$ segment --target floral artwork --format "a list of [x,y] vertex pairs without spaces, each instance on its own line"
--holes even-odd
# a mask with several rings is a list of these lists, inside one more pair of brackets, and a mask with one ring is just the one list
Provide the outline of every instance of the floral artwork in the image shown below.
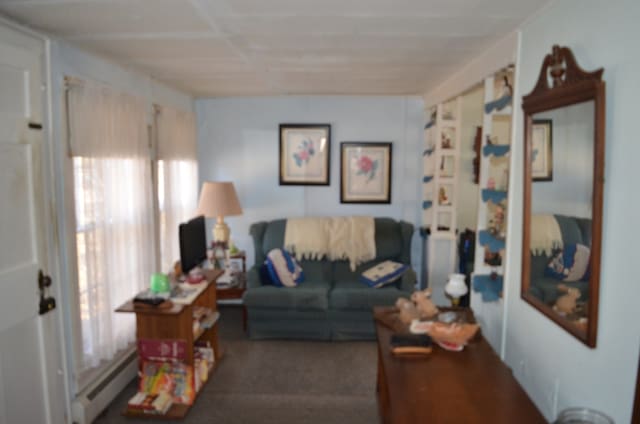
[[280,185],[329,185],[330,169],[330,124],[280,124],[280,156],[279,160],[280,170]]
[[390,203],[391,197],[391,143],[377,142],[341,142],[341,203]]
[[309,139],[305,139],[298,147],[297,151],[293,155],[295,162],[298,167],[302,167],[304,164],[308,164],[311,158],[315,152],[313,144],[313,141]]
[[362,155],[357,161],[358,175],[366,175],[368,182],[374,179],[376,175],[376,171],[379,165],[379,161],[375,160],[370,157],[366,155]]

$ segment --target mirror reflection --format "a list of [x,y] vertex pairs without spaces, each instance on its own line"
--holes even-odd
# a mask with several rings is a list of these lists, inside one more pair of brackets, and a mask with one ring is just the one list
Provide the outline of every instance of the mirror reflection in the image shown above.
[[530,235],[530,275],[529,294],[550,307],[554,314],[565,319],[579,331],[586,332],[588,321],[589,283],[591,259],[594,152],[594,100],[534,114],[531,135],[531,204]]
[[523,97],[522,106],[525,118],[524,154],[522,281],[521,297],[544,315],[591,348],[597,345],[597,329],[603,199],[605,145],[605,83],[602,79],[603,68],[588,72],[579,67],[570,48],[554,45],[550,54],[545,55],[537,81],[532,91]]

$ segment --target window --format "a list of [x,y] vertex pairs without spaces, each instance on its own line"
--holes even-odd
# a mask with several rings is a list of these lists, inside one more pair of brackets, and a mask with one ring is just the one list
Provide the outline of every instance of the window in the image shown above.
[[160,241],[161,269],[165,272],[171,270],[174,263],[179,257],[179,249],[178,228],[179,224],[186,221],[195,215],[195,205],[197,194],[197,162],[193,160],[159,160],[157,164]]
[[161,268],[164,272],[171,269],[179,254],[178,225],[196,216],[197,191],[197,171],[195,121],[193,114],[179,111],[168,107],[157,107],[158,151],[157,169],[158,183],[159,229]]
[[[78,391],[107,364],[132,345],[135,339],[135,319],[134,315],[114,313],[116,308],[139,292],[147,288],[150,275],[158,270],[169,271],[165,263],[178,258],[178,224],[194,215],[197,190],[197,164],[195,160],[195,133],[193,115],[162,108],[162,113],[172,119],[161,119],[158,123],[158,150],[160,159],[156,163],[159,178],[154,186],[151,174],[153,164],[147,129],[147,104],[138,98],[95,83],[84,82],[69,88],[68,105],[70,165],[73,176],[73,207],[75,219],[75,265],[76,277],[74,313],[72,317],[74,370]],[[156,223],[161,227],[159,249],[155,234]],[[159,216],[154,215],[154,196],[158,196]],[[175,143],[182,145],[178,150],[170,147]],[[155,253],[160,252],[162,260]]]
[[80,372],[97,367],[102,361],[111,359],[135,339],[133,317],[112,312],[116,308],[137,292],[145,288],[154,264],[153,251],[148,249],[153,239],[153,222],[148,210],[150,206],[148,188],[150,173],[148,161],[141,159],[73,158],[76,229],[77,273],[77,289],[82,347]]

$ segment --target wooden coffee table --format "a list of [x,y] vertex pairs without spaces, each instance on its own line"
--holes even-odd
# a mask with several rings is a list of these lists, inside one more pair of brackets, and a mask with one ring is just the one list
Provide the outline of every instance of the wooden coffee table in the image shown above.
[[[378,344],[378,374],[377,389],[380,412],[383,423],[403,424],[430,423],[499,423],[510,424],[543,423],[547,422],[512,375],[511,371],[497,355],[482,336],[477,337],[460,352],[447,351],[434,344],[432,354],[422,357],[396,357],[391,354],[389,343],[393,330],[376,320],[376,328]],[[388,308],[374,308],[374,314],[379,313]]]

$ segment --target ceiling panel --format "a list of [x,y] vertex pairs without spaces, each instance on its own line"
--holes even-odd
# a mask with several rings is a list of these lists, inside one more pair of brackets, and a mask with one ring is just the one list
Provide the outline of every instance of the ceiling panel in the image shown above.
[[450,35],[459,36],[485,36],[494,34],[498,31],[510,30],[518,24],[517,19],[506,17],[488,17],[482,20],[475,17],[461,16],[451,17],[447,16],[435,17],[408,16],[404,17],[372,16],[363,16],[359,17],[345,16],[330,17],[315,15],[313,16],[225,16],[216,19],[219,26],[229,33],[250,36],[279,35],[314,35],[318,36],[329,35],[374,35],[397,36],[405,35],[441,37]]
[[254,67],[246,62],[242,59],[224,59],[202,58],[192,58],[187,62],[169,58],[165,59],[141,59],[143,60],[132,59],[127,63],[148,73],[154,77],[175,79],[182,78],[188,79],[209,76],[219,73],[223,74],[248,72],[255,71]]
[[421,94],[434,87],[518,26],[525,19],[545,4],[549,0],[0,0],[0,12],[31,27],[48,32],[81,48],[109,58],[197,96],[265,95],[270,94]]
[[227,40],[218,38],[196,38],[194,39],[120,39],[116,40],[106,39],[78,39],[73,42],[90,50],[129,60],[132,59],[139,60],[147,58],[158,59],[163,58],[177,60],[187,60],[193,58],[218,58],[222,59],[237,58],[238,54],[229,44]]
[[[407,16],[416,15],[431,16],[435,15],[458,14],[472,3],[479,3],[481,0],[432,0],[428,1],[420,0],[326,0],[320,1],[312,0],[201,0],[205,3],[212,3],[221,2],[226,4],[226,9],[235,14],[258,15],[330,15],[339,16],[350,15]],[[520,2],[525,0],[516,0]]]
[[170,32],[211,30],[207,23],[187,1],[181,0],[110,0],[108,1],[79,1],[35,2],[31,1],[1,2],[0,8],[9,15],[32,26],[65,36],[83,34],[110,33],[163,33]]

